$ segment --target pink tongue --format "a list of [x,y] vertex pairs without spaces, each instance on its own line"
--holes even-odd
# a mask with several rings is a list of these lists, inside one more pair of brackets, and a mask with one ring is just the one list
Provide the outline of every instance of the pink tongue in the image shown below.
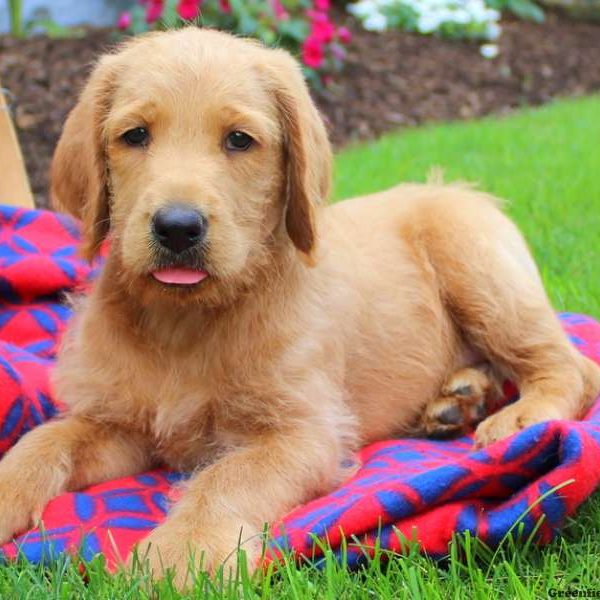
[[190,285],[198,283],[207,277],[208,275],[205,271],[199,270],[179,268],[173,268],[154,271],[152,274],[155,279],[163,283],[170,284]]

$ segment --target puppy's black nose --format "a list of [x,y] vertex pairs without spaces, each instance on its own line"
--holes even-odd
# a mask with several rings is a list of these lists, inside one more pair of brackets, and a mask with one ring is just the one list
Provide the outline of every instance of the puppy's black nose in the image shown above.
[[160,209],[154,214],[152,226],[155,239],[164,247],[176,253],[180,253],[202,242],[205,236],[207,224],[204,216],[198,210],[179,205],[172,205]]

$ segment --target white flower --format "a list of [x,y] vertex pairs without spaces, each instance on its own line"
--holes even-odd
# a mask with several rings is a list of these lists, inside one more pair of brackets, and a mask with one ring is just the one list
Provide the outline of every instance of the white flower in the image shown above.
[[348,5],[348,11],[355,16],[359,18],[365,18],[373,14],[378,12],[377,2],[372,0],[363,0],[354,4]]
[[467,10],[463,9],[459,9],[454,11],[448,15],[452,21],[456,23],[465,25],[471,22],[472,17]]
[[498,56],[499,52],[499,47],[495,44],[485,44],[480,47],[480,52],[482,56],[488,59],[492,59]]
[[496,23],[488,23],[485,30],[485,35],[488,40],[497,40],[501,33],[501,26]]
[[364,28],[373,31],[384,31],[388,26],[387,15],[400,14],[402,10],[407,10],[413,13],[416,20],[416,30],[424,34],[428,34],[443,31],[445,26],[451,26],[454,34],[460,36],[470,37],[474,36],[484,40],[495,41],[500,36],[501,28],[499,24],[500,12],[487,7],[485,0],[359,0],[348,5],[347,10],[361,21]]
[[485,12],[485,19],[491,21],[496,21],[500,20],[501,16],[500,12],[494,9],[487,9]]
[[438,18],[435,14],[425,14],[420,17],[417,24],[417,28],[419,32],[424,33],[431,33],[437,30],[441,23]]
[[370,14],[363,22],[363,25],[365,29],[369,31],[380,32],[384,31],[387,27],[387,20],[385,16],[378,12]]

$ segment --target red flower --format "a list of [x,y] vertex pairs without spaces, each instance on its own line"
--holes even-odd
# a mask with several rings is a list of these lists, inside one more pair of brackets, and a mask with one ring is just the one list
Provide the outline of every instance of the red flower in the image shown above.
[[324,55],[323,44],[321,40],[313,35],[309,35],[304,42],[302,46],[302,55],[304,64],[311,68],[316,69],[320,68],[324,61]]
[[346,44],[350,43],[352,39],[352,34],[348,28],[344,27],[340,27],[337,31],[337,36],[338,38],[341,43]]
[[313,4],[315,8],[319,11],[328,11],[330,7],[330,3],[329,0],[314,0]]
[[147,24],[151,24],[155,22],[160,19],[163,9],[163,0],[148,0],[146,3],[146,14],[145,16]]
[[187,21],[192,20],[198,17],[200,10],[200,0],[180,0],[177,7],[177,11],[179,15],[182,19]]
[[119,17],[118,21],[117,22],[117,27],[121,30],[127,30],[132,24],[132,18],[131,13],[127,12],[123,12]]
[[232,9],[229,0],[219,0],[219,5],[221,12],[225,13],[226,14],[230,14]]
[[321,20],[317,21],[313,21],[311,29],[311,35],[326,44],[332,41],[335,33],[335,28],[331,22],[327,20]]

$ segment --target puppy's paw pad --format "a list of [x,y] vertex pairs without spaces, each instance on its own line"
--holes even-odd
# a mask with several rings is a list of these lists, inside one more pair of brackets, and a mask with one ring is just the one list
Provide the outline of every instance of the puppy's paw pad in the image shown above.
[[422,420],[422,429],[427,437],[442,439],[463,434],[471,430],[488,415],[491,401],[496,399],[496,388],[486,373],[479,369],[469,368],[456,372],[443,387],[441,391],[441,396],[428,405]]
[[428,437],[441,439],[463,434],[483,419],[487,413],[485,398],[474,398],[462,395],[443,396],[430,403],[423,418],[423,429]]

